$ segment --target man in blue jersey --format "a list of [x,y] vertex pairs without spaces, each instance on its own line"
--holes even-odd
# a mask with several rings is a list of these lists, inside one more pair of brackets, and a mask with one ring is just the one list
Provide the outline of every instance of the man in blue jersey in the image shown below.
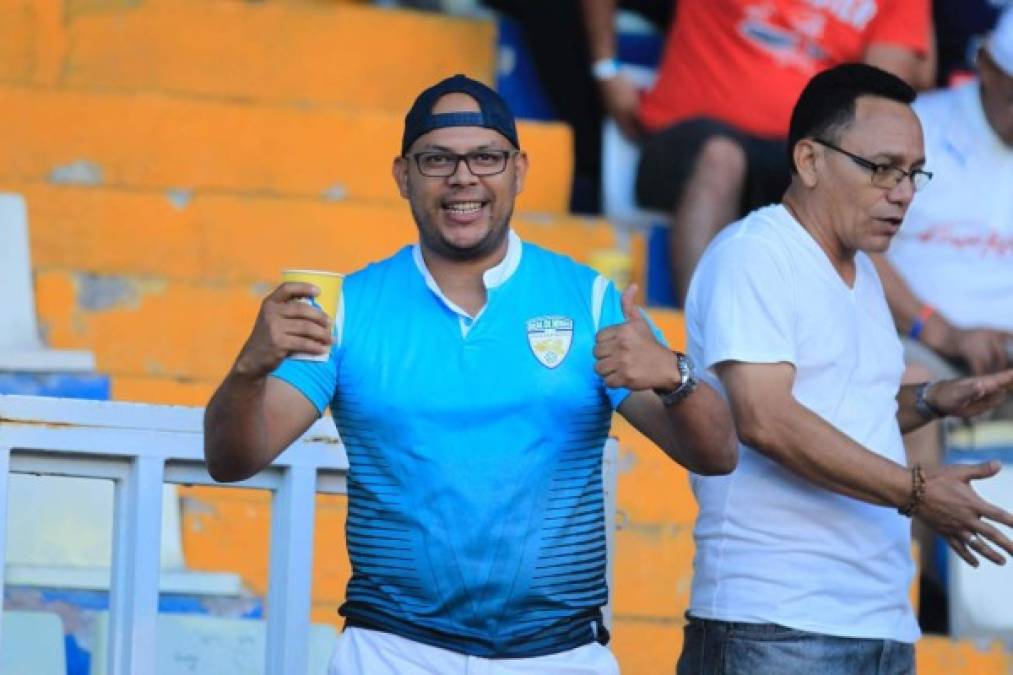
[[[341,612],[347,620],[329,672],[404,675],[415,673],[616,673],[600,611],[607,600],[601,459],[612,413],[616,409],[683,466],[700,473],[727,473],[736,463],[730,412],[713,388],[697,383],[687,358],[666,349],[632,301],[631,289],[622,296],[595,271],[519,239],[508,227],[516,195],[523,186],[529,161],[519,146],[513,115],[495,91],[463,76],[454,76],[421,93],[406,118],[401,154],[393,162],[394,179],[419,228],[419,243],[347,277],[333,333],[324,314],[297,300],[317,293],[310,284],[284,283],[265,299],[250,338],[207,408],[205,452],[210,472],[219,481],[241,480],[264,468],[329,406],[350,458],[347,540],[353,570]],[[294,352],[326,353],[327,363],[292,359]]]

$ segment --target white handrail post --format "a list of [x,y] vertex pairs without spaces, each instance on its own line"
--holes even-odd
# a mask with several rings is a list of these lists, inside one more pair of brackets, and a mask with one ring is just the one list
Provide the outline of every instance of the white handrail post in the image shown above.
[[127,478],[115,482],[114,539],[109,601],[110,617],[108,675],[134,675],[156,672],[156,633],[160,563],[160,537],[164,460],[156,457],[142,456],[132,459]]
[[271,675],[306,674],[308,667],[308,657],[314,521],[315,517],[316,468],[296,465],[284,469],[280,485],[274,495],[272,505],[269,582],[267,610],[266,674]]
[[11,448],[5,445],[0,447],[0,647],[2,647],[3,601],[5,586],[6,556],[7,526],[8,520],[8,495],[10,458]]

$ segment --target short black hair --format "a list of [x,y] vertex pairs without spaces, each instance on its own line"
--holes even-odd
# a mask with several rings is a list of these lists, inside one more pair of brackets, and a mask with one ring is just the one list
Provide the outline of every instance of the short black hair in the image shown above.
[[877,96],[910,105],[917,96],[915,90],[900,78],[880,68],[860,63],[844,63],[820,72],[807,83],[793,109],[790,122],[787,145],[788,163],[792,173],[797,173],[793,155],[795,145],[802,139],[819,137],[836,142],[836,135],[853,121],[858,96]]

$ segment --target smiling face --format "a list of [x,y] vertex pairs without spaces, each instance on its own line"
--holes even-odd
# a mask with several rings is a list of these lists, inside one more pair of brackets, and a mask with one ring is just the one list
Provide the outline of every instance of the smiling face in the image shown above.
[[[804,180],[810,185],[829,226],[830,232],[841,252],[884,252],[898,230],[914,196],[914,186],[908,177],[891,189],[872,185],[872,171],[858,165],[846,155],[810,141]],[[921,168],[925,163],[922,133],[919,121],[908,105],[882,97],[862,96],[856,100],[854,120],[832,139],[838,147],[877,164],[890,165],[908,171]]]
[[[420,243],[428,252],[446,259],[460,261],[476,260],[491,256],[506,247],[506,238],[516,196],[521,191],[527,168],[526,154],[518,152],[501,133],[486,128],[469,126],[437,129],[421,136],[413,142],[405,157],[399,157],[394,160],[393,173],[401,196],[408,200],[420,234]],[[510,151],[504,170],[494,175],[476,176],[464,161],[459,162],[453,174],[443,177],[423,175],[415,158],[416,153],[429,152],[463,155],[482,151],[497,152]],[[465,94],[449,94],[438,99],[432,113],[465,112],[479,112],[479,106],[475,100]]]

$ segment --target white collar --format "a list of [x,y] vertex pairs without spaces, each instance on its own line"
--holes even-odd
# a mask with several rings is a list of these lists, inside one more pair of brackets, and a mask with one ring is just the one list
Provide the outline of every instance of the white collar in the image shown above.
[[[495,288],[506,282],[513,274],[520,264],[522,248],[522,241],[511,228],[507,236],[508,247],[503,260],[483,273],[483,282],[487,290]],[[412,256],[417,268],[422,275],[428,288],[441,299],[447,307],[462,317],[472,318],[469,314],[445,296],[426,266],[419,244],[415,244],[412,248]],[[473,320],[477,320],[484,310],[484,306],[475,316]]]

